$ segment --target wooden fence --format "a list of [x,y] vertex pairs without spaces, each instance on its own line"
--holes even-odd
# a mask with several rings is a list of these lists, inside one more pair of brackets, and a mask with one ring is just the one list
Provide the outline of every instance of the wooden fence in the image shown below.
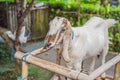
[[31,24],[32,36],[31,34],[32,38],[34,38],[45,37],[48,30],[48,26],[49,14],[49,8],[47,7],[39,7],[41,8],[36,8],[32,10],[31,15]]
[[[31,37],[29,38],[34,39],[44,37],[45,37],[46,34],[48,30],[48,25],[49,11],[48,13],[49,9],[48,6],[43,6],[45,7],[34,8],[31,12],[27,17],[26,21],[25,26],[27,26],[27,28],[30,28],[31,32]],[[0,20],[4,22],[0,24],[6,24],[4,25],[0,25],[12,31],[13,33],[16,29],[17,25],[17,15],[16,8],[15,4],[10,4],[0,3],[0,10],[2,10],[5,15],[6,16],[2,16],[0,15],[1,16]],[[4,8],[3,6],[4,4]]]
[[[26,57],[25,61],[27,61],[27,62],[32,64],[43,68],[56,73],[66,77],[68,77],[75,80],[92,80],[96,79],[97,80],[102,80],[97,78],[98,77],[103,73],[109,69],[111,67],[115,65],[116,65],[115,68],[114,78],[110,78],[107,80],[119,80],[120,78],[119,79],[120,69],[120,54],[119,54],[115,57],[107,62],[103,65],[98,68],[93,72],[89,75],[82,73],[80,73],[74,70],[69,69],[64,67],[50,62],[45,60],[43,60],[32,55],[36,55],[41,51],[42,47],[41,49],[37,49],[37,50],[31,52],[31,54]],[[22,76],[23,78],[27,76],[28,72],[28,64],[26,64],[23,60],[22,65]],[[25,55],[25,54],[19,51],[15,53],[15,58],[20,59],[22,59]],[[27,80],[27,79],[28,78],[24,79]]]
[[8,29],[12,31],[14,34],[15,29],[16,31],[17,23],[17,17],[16,6],[11,5],[7,5],[9,6],[6,6],[6,10],[7,18],[7,25]]

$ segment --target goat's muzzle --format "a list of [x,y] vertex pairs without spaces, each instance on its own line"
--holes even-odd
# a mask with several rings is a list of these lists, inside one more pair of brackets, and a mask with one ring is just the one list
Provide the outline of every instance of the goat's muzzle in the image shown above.
[[51,43],[46,43],[44,47],[44,49],[50,49],[54,47],[56,45]]

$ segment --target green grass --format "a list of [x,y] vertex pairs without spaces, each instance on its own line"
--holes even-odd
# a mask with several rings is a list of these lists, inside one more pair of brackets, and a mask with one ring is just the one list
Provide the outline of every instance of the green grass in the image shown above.
[[[34,66],[29,64],[29,70],[28,68],[29,73],[28,76],[28,80],[50,80],[50,79],[52,76],[53,75],[52,72],[50,72],[39,67]],[[14,63],[10,63],[5,65],[0,65],[0,80],[15,80],[22,75],[20,74],[18,74],[15,69]]]
[[0,0],[0,2],[14,2],[14,0]]
[[38,67],[31,65],[29,67],[29,75],[31,78],[31,80],[50,80],[50,79],[52,76],[53,75],[52,72],[46,70],[39,67]]
[[[16,79],[22,75],[20,74],[19,74],[16,72],[14,63],[11,63],[10,60],[10,55],[11,57],[10,52],[11,52],[10,49],[7,44],[0,44],[0,80],[18,80]],[[29,74],[28,75],[28,80],[49,80],[51,78],[52,74],[52,73],[39,67],[33,66],[35,65],[27,64],[29,65],[28,70]]]

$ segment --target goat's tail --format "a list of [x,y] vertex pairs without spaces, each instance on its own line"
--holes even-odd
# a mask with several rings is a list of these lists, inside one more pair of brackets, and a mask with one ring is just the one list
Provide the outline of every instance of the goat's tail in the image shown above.
[[116,23],[118,22],[114,20],[116,19],[106,19],[108,20],[104,20],[108,23],[108,28],[112,27],[115,23]]

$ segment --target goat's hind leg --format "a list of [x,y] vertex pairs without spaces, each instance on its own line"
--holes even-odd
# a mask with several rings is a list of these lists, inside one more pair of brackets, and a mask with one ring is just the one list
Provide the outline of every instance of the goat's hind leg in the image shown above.
[[[60,65],[61,61],[61,49],[57,49],[57,55],[56,64]],[[56,74],[54,76],[54,80],[61,80],[60,75]]]
[[[102,55],[102,65],[106,64],[105,63],[105,59],[108,52],[108,45],[107,43],[103,50]],[[106,76],[105,71],[101,76],[103,79],[104,80]]]
[[91,61],[89,74],[93,72],[94,70],[96,58],[95,56],[91,58]]

